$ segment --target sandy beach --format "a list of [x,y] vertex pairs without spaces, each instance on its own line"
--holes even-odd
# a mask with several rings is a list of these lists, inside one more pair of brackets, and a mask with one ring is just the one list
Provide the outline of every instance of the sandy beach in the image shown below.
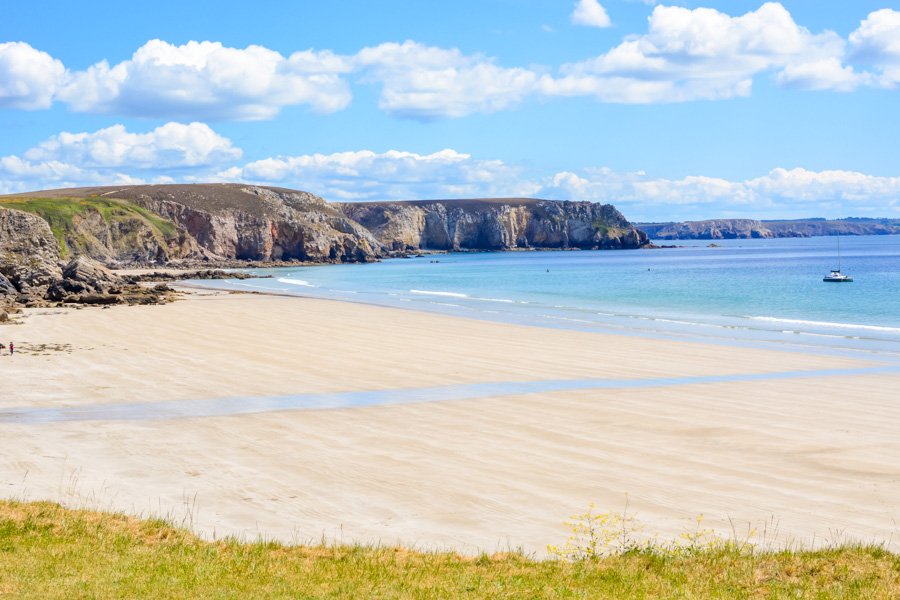
[[[0,327],[3,343],[16,342],[17,354],[0,356],[0,496],[59,501],[70,505],[166,516],[209,536],[267,536],[289,541],[343,540],[478,552],[519,548],[539,554],[568,536],[561,522],[594,502],[599,510],[622,510],[626,495],[648,532],[674,537],[703,513],[705,524],[725,534],[757,527],[759,541],[814,543],[837,538],[896,542],[900,472],[899,372],[858,371],[891,365],[874,355],[869,359],[504,324],[342,302],[248,294],[196,293],[170,305],[83,309],[30,309],[20,324]],[[102,416],[102,406],[299,395],[413,390],[423,401],[317,410],[279,410],[187,418],[143,419],[98,418],[26,423],[21,409],[90,409]],[[473,384],[578,381],[612,380],[610,387],[546,385],[534,393],[503,393],[437,402],[428,390]]]

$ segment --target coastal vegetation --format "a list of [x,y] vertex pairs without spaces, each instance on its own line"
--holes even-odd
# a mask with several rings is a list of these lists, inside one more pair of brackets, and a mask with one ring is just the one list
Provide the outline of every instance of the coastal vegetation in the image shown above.
[[96,197],[78,198],[47,198],[43,197],[13,198],[0,198],[0,207],[14,209],[36,214],[47,222],[59,245],[61,259],[73,255],[98,253],[96,249],[110,245],[110,232],[115,232],[119,246],[127,246],[145,242],[136,233],[140,231],[154,238],[158,244],[163,245],[177,234],[177,226],[172,222],[162,218],[141,207],[123,200]]
[[658,552],[649,547],[635,547],[619,552],[567,559],[539,560],[514,551],[470,557],[450,552],[419,551],[395,547],[319,543],[288,545],[269,540],[247,541],[232,539],[205,541],[165,520],[70,509],[54,503],[0,501],[0,594],[18,598],[453,598],[890,598],[900,597],[900,557],[882,546],[847,544],[816,550],[760,550],[733,544],[697,545],[682,552]]

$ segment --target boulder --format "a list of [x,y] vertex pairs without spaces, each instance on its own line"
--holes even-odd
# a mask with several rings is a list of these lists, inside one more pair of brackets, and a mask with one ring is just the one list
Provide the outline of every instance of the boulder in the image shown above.
[[71,301],[69,298],[74,295],[90,292],[92,289],[82,282],[70,279],[64,279],[53,283],[49,286],[45,295],[46,299],[55,302],[60,302]]
[[0,295],[5,295],[18,293],[16,289],[9,281],[6,277],[0,274]]
[[118,286],[124,284],[123,280],[114,274],[104,266],[98,262],[86,256],[79,256],[68,263],[63,270],[63,277],[67,280],[80,283],[86,286],[92,291],[100,291],[114,285]]
[[121,297],[117,295],[97,294],[84,294],[76,298],[75,301],[84,304],[100,305],[117,304],[122,302]]

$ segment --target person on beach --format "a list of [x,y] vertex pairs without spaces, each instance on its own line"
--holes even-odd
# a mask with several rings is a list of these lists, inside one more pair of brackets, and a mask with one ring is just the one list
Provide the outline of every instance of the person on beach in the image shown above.
[[14,346],[13,342],[10,342],[9,346],[10,348],[10,355],[13,355],[14,351]]

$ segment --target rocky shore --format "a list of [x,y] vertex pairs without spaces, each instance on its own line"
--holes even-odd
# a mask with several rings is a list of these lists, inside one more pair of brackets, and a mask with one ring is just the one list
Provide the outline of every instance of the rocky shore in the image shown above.
[[[195,184],[81,188],[47,191],[0,197],[0,307],[39,306],[49,303],[107,304],[161,302],[170,299],[169,290],[139,285],[148,279],[122,278],[108,270],[135,267],[163,267],[199,270],[205,275],[190,274],[191,278],[232,276],[211,269],[290,266],[302,264],[368,262],[426,252],[555,249],[622,249],[648,246],[648,238],[611,205],[520,198],[332,204],[308,192],[280,188],[235,184]],[[163,274],[154,281],[174,281],[173,276]]]

